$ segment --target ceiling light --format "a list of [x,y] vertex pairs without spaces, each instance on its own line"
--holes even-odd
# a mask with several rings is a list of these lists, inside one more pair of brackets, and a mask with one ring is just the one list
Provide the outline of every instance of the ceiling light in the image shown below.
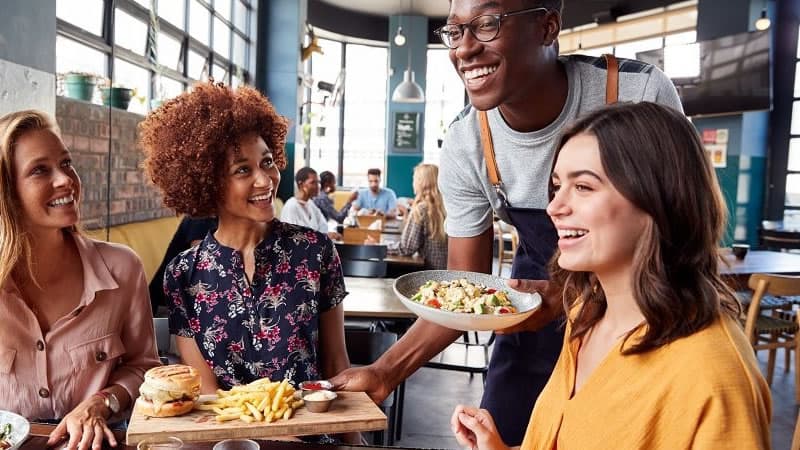
[[406,38],[403,32],[402,26],[399,26],[393,40],[396,46],[401,46],[405,45],[406,41]]
[[754,25],[757,30],[762,31],[766,30],[770,27],[771,23],[770,19],[767,17],[767,13],[766,9],[762,9],[760,17],[756,20]]
[[423,91],[419,84],[416,83],[414,79],[414,73],[409,67],[404,72],[404,79],[395,89],[392,95],[392,101],[402,103],[423,103],[425,100],[425,96]]

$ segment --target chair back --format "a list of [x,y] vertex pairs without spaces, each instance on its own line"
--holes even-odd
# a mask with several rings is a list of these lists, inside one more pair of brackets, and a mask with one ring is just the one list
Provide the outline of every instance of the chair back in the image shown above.
[[350,363],[356,365],[367,365],[373,363],[397,341],[397,334],[383,331],[349,330],[345,329],[345,335],[346,347]]
[[748,308],[745,323],[745,335],[754,343],[756,338],[755,333],[756,321],[760,313],[761,303],[765,295],[782,296],[796,296],[800,295],[800,276],[775,275],[771,274],[752,274],[748,281],[748,285],[754,292],[752,296],[751,302]]
[[368,228],[373,225],[373,223],[380,220],[381,222],[379,229],[382,229],[385,224],[385,218],[383,215],[379,215],[357,215],[356,220],[359,228]]
[[336,246],[337,251],[341,259],[366,260],[372,259],[383,260],[387,254],[387,245],[363,245],[343,243],[345,244],[337,243]]
[[348,227],[343,229],[343,242],[351,244],[364,244],[368,236],[372,238],[375,242],[380,242],[381,238],[381,230],[370,230],[363,228],[358,228]]
[[380,260],[366,260],[342,259],[341,262],[343,275],[351,277],[378,278],[382,278],[386,276],[387,268],[387,262]]

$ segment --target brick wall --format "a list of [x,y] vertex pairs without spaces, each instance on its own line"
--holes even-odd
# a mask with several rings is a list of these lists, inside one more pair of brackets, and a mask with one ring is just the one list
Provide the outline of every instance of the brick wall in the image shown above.
[[[141,167],[143,155],[137,144],[137,126],[144,116],[112,108],[111,115],[111,127],[109,131],[109,108],[63,97],[56,97],[56,118],[66,146],[71,150],[74,164],[82,180],[83,198],[81,208],[82,224],[87,229],[104,228],[107,224],[111,226],[172,216],[173,212],[163,206],[158,190],[146,178]],[[108,183],[109,154],[111,159],[111,169],[110,209],[108,202]]]

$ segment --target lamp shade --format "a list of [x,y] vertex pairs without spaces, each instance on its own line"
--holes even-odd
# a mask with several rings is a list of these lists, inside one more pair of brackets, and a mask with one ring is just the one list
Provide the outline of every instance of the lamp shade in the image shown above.
[[404,72],[404,80],[394,89],[392,96],[392,101],[402,103],[421,103],[425,101],[425,96],[422,89],[414,80],[414,72],[408,67]]
[[760,17],[756,20],[754,25],[757,30],[762,31],[766,30],[771,26],[771,22],[767,15],[766,8],[761,13]]

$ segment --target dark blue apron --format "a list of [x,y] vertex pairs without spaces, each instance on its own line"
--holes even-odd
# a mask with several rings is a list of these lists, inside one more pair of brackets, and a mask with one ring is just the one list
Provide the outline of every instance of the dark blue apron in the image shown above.
[[[527,332],[497,336],[490,362],[481,405],[492,414],[497,428],[506,445],[516,446],[521,444],[536,400],[550,377],[559,356],[564,337],[564,331],[559,320],[555,320],[536,332]],[[488,119],[486,111],[478,111],[481,138],[489,179],[505,207],[512,225],[516,228],[520,238],[518,248],[512,264],[512,278],[542,280],[549,279],[547,266],[556,249],[558,239],[556,230],[545,209],[515,208],[508,203],[497,167]],[[606,104],[616,103],[618,96],[618,63],[613,55],[604,55],[607,67]]]

